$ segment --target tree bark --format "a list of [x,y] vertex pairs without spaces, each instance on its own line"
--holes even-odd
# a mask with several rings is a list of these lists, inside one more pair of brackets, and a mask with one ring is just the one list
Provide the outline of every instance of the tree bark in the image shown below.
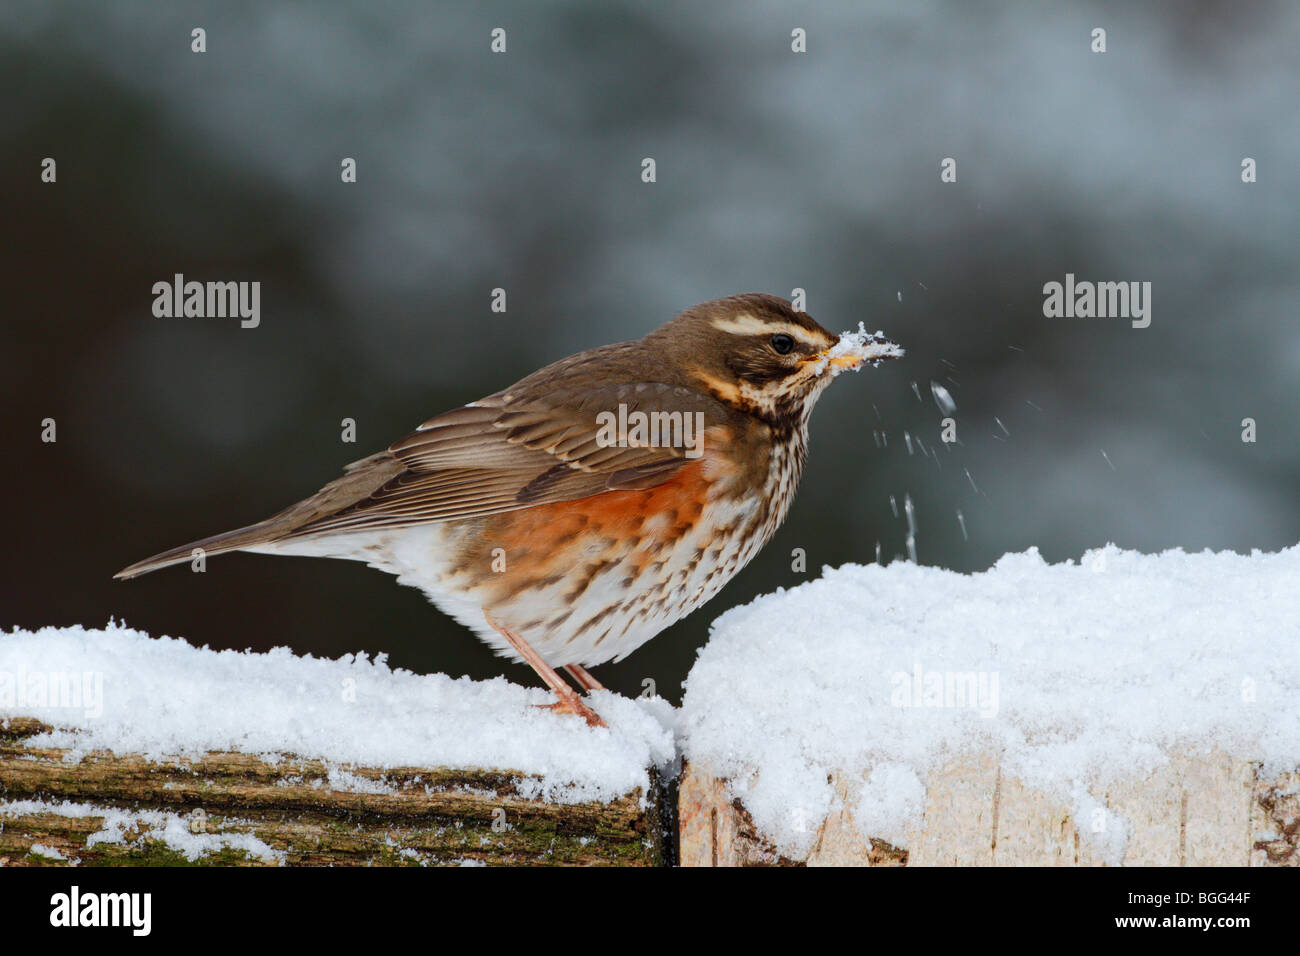
[[[959,756],[929,775],[923,819],[910,830],[904,850],[856,830],[852,809],[859,773],[832,774],[841,807],[819,826],[806,861],[785,858],[758,830],[744,806],[730,795],[727,782],[689,764],[683,770],[679,800],[679,866],[855,865],[860,866],[1088,866],[1114,863],[1084,829],[1107,824],[1104,819],[1075,820],[1069,805],[1003,774],[996,754]],[[1120,863],[1129,866],[1300,866],[1300,773],[1264,778],[1257,763],[1218,752],[1178,756],[1157,771],[1117,785],[1103,794],[1107,807],[1125,820],[1129,828]]]
[[[0,726],[0,865],[41,865],[76,862],[87,865],[413,865],[466,864],[655,866],[664,863],[663,801],[656,782],[648,795],[636,791],[610,803],[552,804],[525,796],[535,779],[521,773],[469,768],[340,768],[287,755],[274,762],[250,754],[213,752],[196,759],[170,758],[152,762],[139,755],[92,752],[79,761],[66,750],[33,746],[29,739],[50,729],[34,720],[15,718]],[[190,833],[256,837],[273,855],[227,846],[190,861],[162,832],[179,819]],[[116,810],[138,818],[117,842],[93,839]],[[70,804],[77,816],[55,808],[15,805],[28,800]]]

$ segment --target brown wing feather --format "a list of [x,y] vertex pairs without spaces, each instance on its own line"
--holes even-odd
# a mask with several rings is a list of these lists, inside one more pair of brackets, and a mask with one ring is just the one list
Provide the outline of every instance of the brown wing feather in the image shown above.
[[[526,390],[500,393],[432,419],[384,452],[354,466],[365,471],[401,467],[365,496],[284,530],[283,538],[485,516],[548,502],[574,500],[610,490],[653,487],[667,480],[686,460],[686,448],[610,445],[601,441],[598,414],[624,405],[628,411],[704,413],[705,427],[722,422],[728,411],[716,401],[692,390],[658,383],[629,383],[533,395]],[[294,507],[311,506],[314,498]]]
[[625,405],[629,411],[703,413],[705,427],[725,422],[734,412],[711,398],[688,388],[652,382],[605,385],[611,375],[627,374],[629,356],[644,366],[646,357],[632,345],[606,346],[562,361],[528,377],[506,391],[436,417],[388,449],[346,466],[344,474],[311,496],[261,522],[166,551],[125,568],[116,577],[131,577],[191,559],[192,548],[201,547],[209,555],[300,537],[484,516],[549,502],[574,500],[611,490],[651,488],[669,479],[686,460],[684,448],[607,446],[599,440],[598,414]]

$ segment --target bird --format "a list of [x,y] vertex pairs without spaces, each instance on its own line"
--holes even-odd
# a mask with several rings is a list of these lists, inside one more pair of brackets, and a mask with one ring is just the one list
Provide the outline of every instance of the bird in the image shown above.
[[705,302],[686,309],[641,339],[593,348],[549,364],[507,388],[431,418],[384,450],[346,466],[341,477],[267,519],[165,551],[124,568],[114,576],[124,580],[195,558],[233,551],[360,560],[422,590],[429,599],[504,657],[530,666],[556,697],[549,708],[599,727],[605,722],[557,672],[564,669],[584,693],[604,688],[586,669],[624,657],[709,600],[756,555],[786,518],[806,464],[809,414],[828,383],[842,371],[903,356],[903,349],[880,333],[831,333],[784,298],[750,292]]

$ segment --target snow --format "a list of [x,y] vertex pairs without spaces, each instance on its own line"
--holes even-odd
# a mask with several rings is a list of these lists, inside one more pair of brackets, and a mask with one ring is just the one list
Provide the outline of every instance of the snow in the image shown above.
[[905,353],[901,347],[886,338],[882,331],[871,333],[866,331],[864,323],[860,322],[858,331],[844,331],[836,344],[823,355],[823,361],[830,363],[832,378],[847,368],[858,371],[864,363],[878,364],[885,359],[902,357]]
[[53,860],[66,862],[68,858],[63,855],[57,848],[51,847],[38,843],[32,843],[29,850],[32,854],[44,857]]
[[763,834],[792,859],[807,855],[823,819],[841,805],[827,774],[862,775],[850,804],[858,832],[905,846],[907,830],[920,822],[928,773],[957,754],[1001,753],[1003,771],[1062,799],[1079,820],[1107,814],[1106,826],[1080,828],[1112,862],[1122,857],[1130,827],[1104,804],[1106,784],[1149,774],[1177,754],[1219,750],[1262,762],[1265,775],[1294,770],[1300,763],[1300,545],[1279,553],[1137,553],[1109,546],[1086,553],[1080,561],[1048,565],[1035,549],[1005,556],[986,572],[969,575],[907,563],[826,568],[819,579],[757,599],[720,616],[688,679],[679,728],[685,758],[705,772],[727,779]]
[[[23,814],[44,813],[73,818],[103,817],[103,825],[100,830],[89,835],[85,843],[88,848],[104,843],[111,844],[142,843],[145,839],[161,842],[180,853],[191,862],[225,848],[231,848],[268,862],[282,863],[284,855],[253,835],[236,833],[192,833],[189,818],[174,812],[159,810],[130,810],[74,801],[13,800],[0,802],[0,825],[5,817]],[[31,852],[59,860],[68,859],[56,850],[33,843]]]
[[[968,575],[906,562],[845,566],[721,615],[691,672],[680,712],[659,698],[631,700],[600,691],[590,701],[611,726],[599,728],[531,706],[550,702],[548,692],[498,678],[484,682],[410,673],[361,654],[327,661],[278,648],[266,653],[215,651],[117,625],[0,632],[0,717],[30,715],[59,729],[33,739],[37,745],[162,757],[227,751],[321,759],[330,765],[329,786],[362,793],[387,793],[387,785],[351,774],[348,767],[479,767],[524,772],[524,795],[559,802],[613,799],[649,785],[647,767],[672,775],[680,756],[728,783],[766,837],[790,858],[805,857],[827,815],[841,808],[830,774],[849,780],[852,819],[859,832],[903,846],[921,818],[930,772],[960,754],[999,753],[1003,773],[1060,798],[1078,818],[1106,824],[1079,828],[1109,860],[1121,859],[1131,826],[1105,804],[1107,787],[1157,770],[1177,754],[1219,751],[1258,761],[1269,776],[1300,767],[1300,546],[1276,553],[1138,553],[1109,545],[1062,564],[1048,565],[1035,550],[1005,556],[986,572]],[[152,827],[188,855],[227,845],[210,834],[190,834],[185,819],[160,812]],[[126,817],[110,817],[99,839],[123,839]],[[58,812],[105,813],[104,809],[64,803]],[[0,818],[20,804],[0,802]]]
[[950,391],[944,386],[932,380],[930,384],[933,398],[936,404],[944,416],[950,416],[956,411],[956,404],[951,395]]
[[140,753],[152,758],[229,751],[320,759],[334,766],[329,782],[340,789],[374,792],[382,786],[347,773],[346,767],[465,767],[512,770],[537,777],[524,779],[525,795],[554,802],[609,801],[649,786],[648,767],[668,767],[675,759],[671,708],[659,699],[630,700],[603,690],[588,698],[610,727],[590,729],[582,720],[536,708],[553,700],[546,690],[516,685],[503,677],[480,683],[439,674],[423,676],[389,667],[383,656],[348,655],[336,661],[297,655],[285,647],[262,653],[210,650],[112,623],[104,629],[72,627],[0,632],[0,718],[27,715],[58,729],[31,739],[38,746],[72,748],[75,757],[95,749]]

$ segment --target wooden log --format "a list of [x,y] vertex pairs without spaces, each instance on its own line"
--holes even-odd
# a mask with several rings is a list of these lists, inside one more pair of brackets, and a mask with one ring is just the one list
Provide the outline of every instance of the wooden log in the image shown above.
[[[240,753],[208,753],[194,759],[178,758],[150,761],[139,755],[92,752],[79,760],[68,750],[33,746],[29,738],[51,729],[34,720],[15,718],[0,728],[0,865],[88,864],[93,865],[431,865],[435,864],[656,866],[664,862],[663,802],[657,782],[646,795],[637,790],[609,803],[550,804],[527,796],[535,779],[519,772],[461,768],[342,768],[286,755],[275,761]],[[214,845],[192,861],[167,833],[177,827]]]
[[859,865],[874,866],[1105,865],[1106,855],[1084,827],[1115,825],[1110,813],[1124,819],[1130,827],[1121,864],[1128,866],[1300,866],[1300,773],[1265,779],[1255,763],[1221,753],[1176,758],[1155,773],[1116,787],[1103,795],[1108,815],[1078,822],[1059,799],[1002,774],[995,755],[964,756],[953,760],[930,777],[922,823],[907,834],[905,849],[857,832],[853,825],[850,774],[832,775],[842,807],[821,825],[806,861],[789,860],[758,832],[746,809],[729,795],[726,781],[686,765],[679,791],[679,866]]

